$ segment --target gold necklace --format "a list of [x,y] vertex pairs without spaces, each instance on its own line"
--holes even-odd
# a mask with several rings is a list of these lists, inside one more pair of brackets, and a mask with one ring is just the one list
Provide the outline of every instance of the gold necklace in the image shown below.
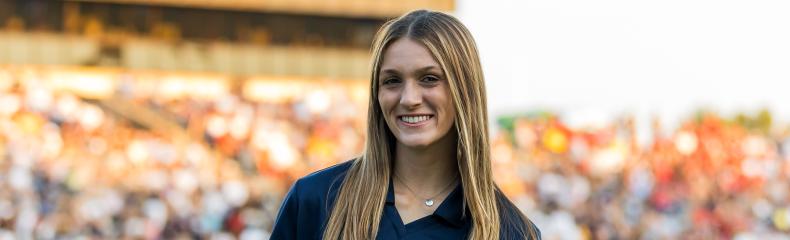
[[440,195],[446,191],[450,189],[450,188],[456,181],[458,177],[458,174],[456,174],[455,178],[441,191],[437,193],[431,197],[427,198],[422,198],[424,197],[420,196],[414,191],[401,179],[400,178],[397,173],[394,173],[395,179],[405,186],[409,192],[410,192],[415,196],[424,199],[424,205],[428,207],[432,207],[434,204],[434,198],[435,198]]

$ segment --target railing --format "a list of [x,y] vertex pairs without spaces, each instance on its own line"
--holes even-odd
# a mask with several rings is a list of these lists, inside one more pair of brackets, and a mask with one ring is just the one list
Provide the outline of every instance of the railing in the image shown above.
[[453,11],[455,7],[455,1],[451,0],[326,0],[322,1],[312,0],[228,0],[224,1],[210,0],[77,0],[84,2],[103,2],[171,6],[201,8],[252,11],[261,11],[333,16],[387,18],[397,16],[411,10],[424,8],[442,11]]
[[318,47],[294,47],[232,43],[215,41],[209,42],[174,42],[144,38],[125,38],[113,44],[106,44],[99,38],[65,34],[0,31],[0,64],[87,65],[117,67],[139,70],[192,71],[250,76],[250,75],[289,76],[337,79],[366,79],[369,62],[369,54],[366,50]]

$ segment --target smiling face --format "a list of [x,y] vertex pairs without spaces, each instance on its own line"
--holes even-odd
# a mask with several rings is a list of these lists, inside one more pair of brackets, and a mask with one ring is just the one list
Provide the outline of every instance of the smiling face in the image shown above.
[[448,82],[440,66],[426,47],[420,43],[408,38],[401,38],[391,43],[383,53],[378,82],[379,86],[378,95],[378,102],[388,126],[400,145],[415,148],[426,148],[438,142],[450,142],[453,134],[448,134],[453,125],[456,112],[451,100]]

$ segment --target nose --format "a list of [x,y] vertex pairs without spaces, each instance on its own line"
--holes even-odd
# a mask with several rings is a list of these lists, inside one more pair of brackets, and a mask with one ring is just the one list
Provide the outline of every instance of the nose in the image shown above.
[[400,100],[399,104],[404,107],[408,109],[412,109],[418,107],[422,102],[422,94],[421,90],[418,85],[410,82],[414,81],[407,81],[402,91]]

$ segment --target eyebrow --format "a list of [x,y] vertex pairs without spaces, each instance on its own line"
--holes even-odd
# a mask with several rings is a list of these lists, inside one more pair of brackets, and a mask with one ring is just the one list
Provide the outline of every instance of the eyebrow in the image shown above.
[[[416,70],[416,72],[420,72],[420,73],[429,71],[430,70],[440,70],[441,68],[435,65],[430,65]],[[384,69],[380,71],[380,74],[387,74],[398,75],[399,73],[400,72],[394,69]]]

